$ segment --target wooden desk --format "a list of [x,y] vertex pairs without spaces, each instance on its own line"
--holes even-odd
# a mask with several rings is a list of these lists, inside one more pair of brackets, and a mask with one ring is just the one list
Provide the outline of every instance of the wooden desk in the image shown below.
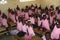
[[15,23],[11,21],[8,22],[10,26],[9,25],[10,29],[11,30],[16,28],[16,23]]
[[2,27],[1,29],[0,27],[0,35],[6,33],[7,33],[6,28]]

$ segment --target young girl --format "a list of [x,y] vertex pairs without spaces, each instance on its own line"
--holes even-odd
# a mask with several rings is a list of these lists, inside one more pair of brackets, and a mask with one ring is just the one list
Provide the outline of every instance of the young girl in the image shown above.
[[34,19],[33,15],[31,15],[30,20],[30,21],[34,28],[35,24],[35,17]]
[[42,23],[42,27],[50,31],[50,28],[49,23],[46,17],[46,15],[43,15]]
[[17,30],[21,31],[22,29],[23,24],[22,23],[21,17],[18,17],[17,24]]
[[29,19],[28,10],[25,10],[24,18],[25,17],[24,19],[27,20]]
[[50,20],[50,25],[54,24],[53,23],[53,20],[55,17],[54,13],[52,12],[51,11]]
[[5,27],[7,31],[7,35],[9,35],[9,26],[7,20],[7,16],[4,14],[3,13],[2,19],[2,23],[3,27]]
[[3,26],[8,27],[7,17],[4,13],[2,17],[2,22]]
[[8,16],[12,22],[13,21],[15,23],[16,23],[15,16],[15,14],[13,10],[12,10],[8,12]]
[[59,23],[55,24],[54,28],[51,34],[51,39],[54,40],[58,40],[59,39],[60,31]]
[[30,40],[34,35],[35,37],[35,34],[31,25],[30,21],[28,21],[28,25],[26,26],[28,26],[27,30],[27,34],[25,35],[25,39],[28,40]]

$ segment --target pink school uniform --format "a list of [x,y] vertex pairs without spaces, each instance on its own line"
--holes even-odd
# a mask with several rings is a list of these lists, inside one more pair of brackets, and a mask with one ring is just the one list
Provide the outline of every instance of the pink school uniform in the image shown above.
[[42,38],[44,40],[46,40],[46,38],[44,34]]
[[31,24],[35,24],[35,20],[34,17],[30,17],[30,20]]
[[21,16],[24,17],[24,13],[26,12],[21,12]]
[[29,35],[34,36],[35,36],[35,34],[32,27],[28,27],[28,31]]
[[22,31],[22,26],[23,26],[22,22],[18,22],[17,20],[17,30]]
[[53,16],[51,17],[50,15],[50,25],[52,25],[53,21],[53,20],[55,16]]
[[57,29],[56,24],[51,34],[51,39],[59,39],[60,32],[60,28],[58,28]]
[[49,23],[47,19],[43,20],[42,21],[42,27],[48,30],[50,30]]
[[28,31],[29,35],[26,34],[24,38],[29,39],[31,39],[34,35],[35,37],[35,34],[32,27],[28,27]]
[[2,24],[6,27],[8,27],[7,21],[8,20],[4,18],[3,20],[2,18]]
[[15,16],[16,15],[12,15],[10,12],[8,15],[11,20],[15,23],[16,23]]
[[0,17],[3,15],[1,12]]
[[39,28],[42,22],[38,16],[38,24]]
[[17,10],[17,15],[20,16],[21,16],[21,11],[19,10]]
[[38,14],[41,14],[41,10],[38,9]]
[[27,33],[27,29],[28,27],[25,23],[22,27],[22,31],[26,33]]
[[28,12],[27,11],[24,15],[25,19],[26,20],[30,19],[29,18]]

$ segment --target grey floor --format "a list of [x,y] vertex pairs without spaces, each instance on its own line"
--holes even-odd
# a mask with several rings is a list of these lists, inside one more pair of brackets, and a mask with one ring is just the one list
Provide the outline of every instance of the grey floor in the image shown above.
[[0,35],[0,40],[18,40],[14,38],[15,37],[4,35]]

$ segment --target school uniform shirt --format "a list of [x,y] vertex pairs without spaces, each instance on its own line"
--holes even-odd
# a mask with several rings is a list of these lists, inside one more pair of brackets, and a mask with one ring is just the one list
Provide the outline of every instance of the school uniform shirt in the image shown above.
[[46,38],[44,34],[42,38],[44,40],[46,40]]
[[2,19],[2,24],[6,27],[8,27],[7,20],[8,19]]
[[60,32],[60,28],[57,28],[56,24],[51,34],[51,39],[59,39]]
[[2,17],[3,13],[2,14],[1,12],[0,17]]
[[15,23],[16,23],[15,16],[16,15],[12,15],[10,12],[8,15],[11,20]]
[[26,33],[27,33],[27,29],[28,27],[25,23],[22,27],[22,31]]
[[26,12],[21,12],[21,16],[24,17],[24,13]]
[[57,9],[56,11],[55,9],[55,15],[59,14],[58,13]]
[[27,11],[24,15],[25,15],[25,20],[29,19],[29,16]]
[[38,14],[41,14],[41,10],[38,10]]
[[59,19],[60,21],[60,14],[57,14],[57,19]]
[[21,16],[21,11],[17,10],[17,15],[20,16]]
[[38,26],[41,26],[41,22],[42,22],[38,16]]
[[22,31],[22,26],[23,26],[22,22],[18,22],[17,20],[17,30]]
[[34,17],[30,17],[30,20],[31,24],[35,24],[35,20]]
[[47,19],[43,20],[42,21],[42,27],[48,29],[46,30],[50,30],[49,23]]
[[28,31],[29,35],[34,36],[35,36],[35,34],[32,27],[30,27],[32,26],[28,27]]
[[50,25],[52,25],[54,17],[55,17],[55,15],[51,17],[50,15]]

